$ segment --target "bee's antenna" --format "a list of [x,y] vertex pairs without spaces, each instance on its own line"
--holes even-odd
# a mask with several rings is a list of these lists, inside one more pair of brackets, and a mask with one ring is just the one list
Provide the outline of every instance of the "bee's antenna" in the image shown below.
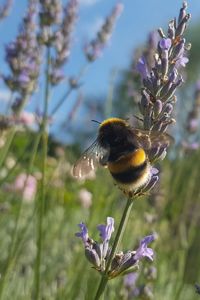
[[100,124],[102,123],[96,120],[91,120],[91,121],[96,123]]

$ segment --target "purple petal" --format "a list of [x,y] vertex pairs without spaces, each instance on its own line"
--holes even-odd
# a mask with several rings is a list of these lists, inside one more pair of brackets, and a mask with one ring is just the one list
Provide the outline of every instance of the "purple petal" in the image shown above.
[[114,219],[111,217],[107,217],[107,225],[102,224],[97,226],[97,228],[100,232],[100,237],[101,237],[103,241],[109,241],[113,232],[114,232]]
[[152,167],[150,171],[151,173],[151,175],[155,175],[159,173],[159,170],[157,168],[153,167]]
[[15,57],[17,53],[16,46],[14,42],[12,42],[5,47],[6,51],[6,54],[8,58],[10,58]]
[[134,256],[134,257],[135,260],[139,260],[143,258],[143,257],[147,257],[151,260],[153,260],[153,257],[154,253],[152,249],[151,248],[147,248],[147,245],[153,241],[155,240],[155,236],[154,235],[150,235],[145,237],[141,240],[139,247],[136,252]]
[[149,45],[153,48],[156,48],[158,43],[159,36],[157,31],[154,31],[150,32],[148,39],[148,41]]
[[197,129],[199,124],[199,120],[197,119],[190,119],[189,122],[188,126],[190,129],[191,130],[196,130]]
[[76,233],[75,236],[80,237],[85,245],[86,245],[89,237],[88,234],[88,230],[85,224],[86,223],[81,222],[83,223],[78,224],[79,228],[80,226],[81,232]]
[[142,78],[142,79],[146,79],[149,74],[147,66],[146,59],[143,57],[141,57],[138,61],[136,68],[138,72],[139,72]]
[[24,72],[20,74],[18,78],[18,81],[22,84],[23,84],[26,83],[24,84],[29,83],[30,79],[28,75]]
[[140,275],[136,272],[134,272],[127,274],[124,278],[124,285],[127,287],[133,288],[134,287],[139,276]]
[[186,57],[180,57],[176,62],[175,66],[177,67],[177,68],[181,66],[183,67],[187,66],[186,65],[189,61],[190,60]]
[[164,38],[160,40],[159,45],[162,50],[169,50],[169,47],[170,49],[172,42],[171,43],[171,39],[168,38],[166,39]]

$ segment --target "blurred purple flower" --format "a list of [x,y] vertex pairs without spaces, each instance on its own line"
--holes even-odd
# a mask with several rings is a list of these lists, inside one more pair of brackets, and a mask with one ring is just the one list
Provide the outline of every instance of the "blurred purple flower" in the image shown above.
[[139,247],[136,251],[135,256],[134,254],[134,259],[137,260],[139,260],[143,258],[143,257],[147,257],[151,260],[153,261],[153,257],[154,253],[152,249],[147,247],[148,244],[155,240],[155,239],[154,235],[150,235],[148,236],[147,236],[141,240]]
[[86,55],[89,61],[93,61],[101,57],[103,52],[103,46],[100,44],[96,43],[92,41],[91,43],[85,43],[84,48],[83,46],[84,52]]
[[136,68],[137,70],[140,74],[142,78],[142,79],[146,79],[149,75],[149,73],[147,63],[145,57],[143,57],[145,56],[141,57],[138,61]]
[[138,279],[139,275],[139,273],[135,272],[131,272],[133,273],[130,273],[124,276],[124,286],[125,288],[128,292],[128,299],[131,299],[136,297],[139,296],[140,292],[139,286],[138,288],[136,285],[136,283]]
[[37,25],[36,21],[37,11],[37,5],[36,0],[30,0],[27,12],[22,21],[19,32],[15,40],[8,44],[5,48],[6,60],[9,66],[11,71],[11,75],[7,76],[3,76],[5,82],[12,91],[18,93],[18,97],[22,100],[16,105],[12,105],[12,110],[16,113],[20,112],[25,103],[36,88],[37,83],[37,79],[39,75],[40,67],[40,62],[41,50],[37,42]]
[[150,48],[155,50],[156,49],[159,37],[158,32],[154,30],[155,31],[151,31],[148,37],[148,44]]
[[175,66],[178,68],[181,67],[179,66],[185,67],[186,65],[189,61],[190,60],[186,57],[180,57],[176,62]]
[[22,173],[18,175],[13,183],[9,184],[6,185],[6,190],[8,190],[12,192],[16,192],[22,194],[23,201],[30,202],[35,198],[35,196],[37,189],[37,181],[35,177],[31,175],[28,175],[24,173]]
[[199,124],[199,120],[197,119],[190,119],[188,123],[188,130],[191,132],[196,132],[197,129]]
[[199,79],[196,83],[196,90],[199,91],[200,91],[200,81]]
[[50,81],[52,85],[56,85],[62,81],[63,81],[65,77],[64,72],[60,69],[53,69],[51,73],[49,75]]
[[139,276],[140,275],[136,272],[132,272],[128,274],[124,277],[124,286],[129,288],[133,288],[134,287]]
[[9,13],[12,5],[13,4],[13,0],[5,0],[5,4],[1,7],[0,8],[0,20],[1,20],[8,16]]
[[24,71],[19,75],[18,80],[19,83],[22,87],[27,85],[30,81],[30,77],[28,76],[27,72],[24,72]]
[[200,144],[197,142],[187,143],[189,142],[183,141],[182,142],[182,146],[185,151],[195,151],[200,149]]
[[94,39],[90,42],[85,44],[84,49],[84,51],[85,55],[89,62],[91,62],[97,59],[101,54],[103,49],[107,44],[111,37],[113,30],[115,24],[117,19],[121,14],[123,10],[124,5],[121,3],[116,4],[116,5],[111,13],[106,19],[104,23],[98,32],[96,38]]
[[43,0],[38,2],[40,2],[40,14],[39,12],[40,20],[40,26],[45,28],[46,27],[55,25],[60,24],[61,20],[62,5],[60,0]]

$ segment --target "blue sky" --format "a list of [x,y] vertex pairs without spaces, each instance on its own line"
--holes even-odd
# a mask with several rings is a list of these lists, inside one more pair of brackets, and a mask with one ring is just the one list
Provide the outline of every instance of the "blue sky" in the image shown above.
[[[109,80],[111,72],[113,68],[122,69],[129,65],[130,59],[134,48],[145,41],[149,32],[160,27],[167,28],[167,24],[169,20],[178,15],[179,10],[183,1],[175,0],[162,1],[160,0],[125,0],[121,1],[124,5],[124,10],[116,25],[115,30],[109,45],[105,50],[102,57],[95,62],[91,64],[83,80],[84,85],[83,89],[85,95],[97,96],[102,94],[106,95],[109,87]],[[113,7],[118,1],[110,0],[81,0],[81,5],[76,33],[73,42],[72,54],[69,62],[66,68],[67,75],[76,75],[85,63],[84,57],[81,48],[85,39],[94,37],[99,27],[102,23],[105,17],[109,14]],[[4,45],[12,40],[16,35],[20,21],[26,9],[27,1],[23,0],[15,0],[11,15],[4,21],[0,25],[0,50],[1,70],[2,74],[6,72],[6,65],[4,61]],[[199,0],[188,0],[188,10],[192,15],[192,23],[197,23],[200,19],[200,4]],[[66,105],[65,109],[60,111],[59,117],[65,114],[70,107]],[[0,98],[5,92],[5,88],[1,83],[0,90]],[[0,0],[0,4],[4,3],[4,0]],[[65,89],[64,85],[61,89]]]

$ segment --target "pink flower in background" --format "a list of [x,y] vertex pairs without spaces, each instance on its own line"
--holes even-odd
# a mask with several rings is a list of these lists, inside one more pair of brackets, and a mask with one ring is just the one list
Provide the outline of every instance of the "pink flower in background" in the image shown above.
[[92,194],[87,190],[83,188],[83,189],[80,190],[78,195],[79,199],[80,202],[83,207],[84,208],[89,209],[92,204]]
[[33,200],[35,196],[37,189],[37,181],[35,177],[31,175],[28,175],[24,173],[22,173],[18,175],[13,183],[6,186],[6,189],[10,191],[17,192],[21,194],[24,201],[29,202]]
[[18,119],[20,123],[25,124],[23,125],[29,126],[34,125],[36,121],[35,116],[33,113],[25,111],[23,111],[20,115]]
[[37,120],[35,114],[31,113],[31,112],[30,112],[25,111],[21,112],[19,116],[13,115],[15,116],[11,116],[11,120],[14,124],[28,126],[35,126],[33,125],[37,124]]
[[200,144],[198,142],[194,142],[190,143],[186,141],[183,141],[182,144],[183,151],[184,149],[186,152],[195,151],[199,150],[200,146]]

